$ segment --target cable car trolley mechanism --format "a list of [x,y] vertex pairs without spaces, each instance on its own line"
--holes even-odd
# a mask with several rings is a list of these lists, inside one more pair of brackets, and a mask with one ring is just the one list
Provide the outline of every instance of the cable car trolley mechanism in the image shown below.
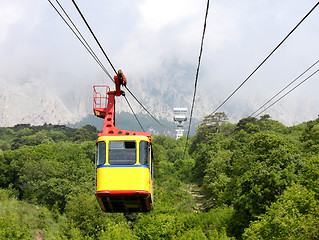
[[93,109],[96,116],[104,119],[103,130],[99,133],[96,145],[96,182],[96,187],[95,194],[103,212],[148,212],[152,210],[153,192],[151,152],[151,134],[146,132],[140,132],[116,129],[115,124],[115,97],[125,96],[125,92],[121,90],[121,85],[126,86],[127,82],[125,77],[120,69],[114,78],[116,87],[115,91],[110,91],[109,87],[105,85],[97,85],[93,87]]

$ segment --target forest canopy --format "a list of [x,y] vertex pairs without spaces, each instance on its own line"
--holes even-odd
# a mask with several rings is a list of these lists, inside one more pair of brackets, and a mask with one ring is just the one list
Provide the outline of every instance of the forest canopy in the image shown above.
[[186,138],[174,139],[165,135],[152,136],[154,172],[154,210],[149,213],[114,214],[102,212],[94,196],[95,160],[95,143],[98,132],[95,127],[87,125],[77,129],[58,125],[45,124],[41,126],[33,126],[26,124],[0,128],[0,239],[201,239],[319,239],[319,119],[288,127],[266,115],[259,118],[244,118],[234,124],[229,122],[225,113],[221,112],[206,116],[198,127],[195,135],[189,139],[185,155]]

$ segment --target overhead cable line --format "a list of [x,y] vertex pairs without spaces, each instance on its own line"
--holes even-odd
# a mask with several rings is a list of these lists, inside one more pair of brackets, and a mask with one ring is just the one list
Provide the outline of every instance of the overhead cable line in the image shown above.
[[[110,79],[114,82],[114,80],[97,56],[92,49],[81,33],[76,26],[64,9],[58,0],[56,0],[61,9],[67,17],[75,29],[76,29],[77,33],[74,30],[62,15],[58,10],[52,3],[50,0],[48,0],[53,8],[54,8],[59,15],[71,30],[82,44],[90,54],[95,60],[105,73],[108,75]],[[125,96],[125,98],[134,116],[138,122],[141,128],[145,131],[142,126],[140,122],[134,112],[128,100]]]
[[[114,83],[114,81],[112,77],[106,69],[95,53],[85,39],[73,22],[68,15],[60,3],[56,0],[56,1],[60,7],[71,23],[75,29],[75,30],[72,27],[63,16],[55,6],[50,0],[48,0],[48,1],[57,13],[62,19],[69,28],[81,43],[86,49],[93,58],[102,69],[108,76]],[[75,32],[76,29],[77,33]]]
[[[115,82],[111,75],[109,73],[101,62],[92,49],[83,36],[74,23],[66,12],[62,6],[59,2],[60,1],[56,0],[61,9],[67,17],[73,26],[81,37],[84,42],[86,43],[86,46],[85,45],[83,44],[85,47],[87,46],[91,51],[91,52],[86,48],[87,50],[94,55],[95,58],[94,58],[103,70],[109,77],[113,82]],[[128,105],[137,121],[143,131],[145,132],[145,131],[136,115],[129,102],[125,95],[124,97]],[[63,20],[63,17],[59,14],[62,18]],[[73,30],[72,28],[69,29]],[[65,22],[68,24],[66,21]]]
[[271,52],[254,70],[236,89],[215,109],[211,114],[211,115],[213,114],[221,108],[236,92],[244,85],[259,68],[267,61],[270,57],[285,41],[300,25],[310,14],[319,4],[319,2],[317,2],[314,6],[299,22],[286,36]]
[[[263,105],[250,115],[249,117],[252,117],[254,115],[260,110],[264,107],[270,102],[274,99],[285,90],[296,81],[300,78],[306,73],[319,62],[319,59],[314,63],[302,73],[296,78],[291,82],[275,95],[270,99]],[[256,117],[259,115],[261,114],[257,114]]]
[[200,66],[202,54],[203,49],[204,39],[205,36],[207,19],[209,7],[209,0],[207,0],[207,4],[206,8],[204,24],[202,36],[201,41],[200,51],[199,56],[198,63],[195,80],[193,97],[191,109],[188,130],[187,134],[185,147],[183,157],[184,159],[186,151],[188,143],[189,136],[191,125],[193,112],[195,101],[196,96],[198,79]]
[[72,0],[73,3],[76,8],[82,19],[85,23],[87,27],[91,33],[101,50],[111,66],[115,73],[116,75],[117,73],[117,72],[107,55],[97,38],[93,31],[86,20],[84,16],[77,5],[75,1],[76,0]]
[[[95,40],[98,45],[106,58],[111,66],[115,73],[116,75],[117,73],[117,72],[115,68],[111,62],[97,38],[93,31],[89,25],[81,11],[77,5],[75,1],[76,0],[72,0],[73,3],[76,8],[82,19],[85,23],[87,27],[91,33]],[[143,105],[135,96],[126,86],[125,87],[133,97],[152,118],[158,123],[162,126],[165,126],[159,122]]]
[[135,96],[126,86],[124,86],[128,91],[131,95],[140,105],[153,119],[159,124],[163,127],[166,127],[160,122],[158,122],[160,121],[156,119],[143,105]]
[[145,131],[140,122],[136,115],[129,102],[125,95],[124,96],[124,97],[133,114],[137,121],[143,131],[144,133]]
[[108,76],[114,83],[114,81],[112,77],[100,60],[95,53],[81,33],[72,20],[64,9],[62,5],[60,4],[58,0],[56,0],[57,4],[59,5],[61,9],[69,20],[70,22],[78,33],[79,35],[83,40],[92,53],[94,55],[95,59],[102,69]]
[[255,117],[259,116],[261,114],[267,110],[282,99],[283,98],[286,96],[302,84],[312,77],[317,73],[318,73],[319,69],[318,69],[309,76],[293,88],[277,100],[269,106],[262,111],[263,112],[258,113]]
[[[82,38],[79,37],[75,31],[66,20],[59,11],[52,3],[50,0],[48,0],[51,5],[63,20],[78,39],[94,59],[111,80],[114,82],[114,80],[101,62],[92,49],[85,39],[76,26],[69,16],[63,8],[61,4],[56,0],[62,10],[76,30],[81,37]],[[79,8],[76,4],[74,0],[73,1],[73,2],[80,15],[90,31],[100,48],[106,58],[110,64],[115,73],[116,75],[117,73],[113,65],[108,57],[105,52],[88,23],[81,12]],[[164,126],[149,112],[127,87],[125,86],[126,88],[129,92],[135,99],[152,118],[161,125]]]

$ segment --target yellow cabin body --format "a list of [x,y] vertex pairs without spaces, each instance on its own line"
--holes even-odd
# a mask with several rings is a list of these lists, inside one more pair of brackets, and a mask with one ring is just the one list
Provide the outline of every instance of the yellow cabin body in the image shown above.
[[102,136],[98,138],[96,152],[96,196],[102,210],[106,212],[147,212],[152,210],[152,178],[151,145],[149,138],[145,136],[132,135],[128,136]]

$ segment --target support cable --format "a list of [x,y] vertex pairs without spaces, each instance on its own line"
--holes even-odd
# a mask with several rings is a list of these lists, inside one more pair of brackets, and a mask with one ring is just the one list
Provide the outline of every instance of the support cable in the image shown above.
[[133,114],[141,128],[143,132],[146,132],[144,128],[142,126],[134,111],[131,106],[128,100],[124,94],[124,97]]
[[[77,10],[80,15],[91,33],[101,50],[111,66],[115,73],[116,75],[117,73],[117,72],[114,67],[104,50],[94,33],[93,31],[86,20],[81,11],[77,5],[75,1],[76,0],[72,0],[73,3]],[[133,97],[152,118],[162,126],[164,127],[164,125],[159,122],[143,105],[135,96],[126,86],[125,87]]]
[[48,0],[48,1],[57,13],[62,19],[69,28],[81,43],[93,58],[106,74],[114,83],[114,81],[112,77],[106,69],[105,67],[94,52],[83,36],[77,28],[73,22],[63,8],[60,3],[56,0],[56,1],[60,7],[71,23],[75,29],[76,29],[77,33],[75,31],[72,27],[62,15],[59,11],[50,0]]
[[[275,95],[259,108],[248,117],[253,117],[253,115],[254,115],[260,110],[264,107],[270,102],[274,99],[285,90],[290,86],[296,81],[300,78],[306,73],[319,62],[319,58],[317,61],[308,68],[296,78],[291,82]],[[261,114],[259,114],[254,117],[256,117]]]
[[310,14],[319,4],[319,0],[314,6],[299,22],[286,36],[271,52],[257,67],[233,92],[212,112],[211,115],[213,114],[221,108],[236,92],[244,85],[259,68],[267,61],[270,57],[285,41],[300,25]]
[[114,80],[110,74],[100,60],[95,53],[86,40],[76,26],[72,20],[66,12],[62,6],[59,2],[58,0],[56,0],[56,1],[60,7],[61,9],[67,17],[75,29],[78,33],[79,35],[86,44],[91,51],[95,58],[97,62],[105,73],[106,73],[109,78],[114,82]]
[[131,95],[140,105],[151,117],[152,118],[159,124],[163,127],[166,127],[160,122],[158,122],[160,121],[156,119],[143,105],[135,96],[126,86],[124,86],[128,91]]
[[84,16],[77,5],[75,1],[76,0],[72,0],[73,3],[76,8],[82,19],[85,23],[87,27],[91,33],[95,40],[98,45],[106,58],[111,66],[115,73],[116,75],[117,73],[117,72],[107,55],[97,38],[93,31],[86,20]]
[[318,68],[315,72],[314,72],[309,76],[293,88],[290,90],[285,94],[269,106],[262,111],[263,112],[258,113],[255,117],[259,116],[261,114],[267,110],[282,99],[283,98],[286,96],[302,84],[315,75],[319,70]]
[[[59,5],[62,10],[74,27],[78,33],[81,37],[81,38],[76,34],[74,30],[58,10],[52,3],[50,0],[48,0],[51,5],[60,16],[74,34],[90,54],[102,69],[113,82],[115,81],[112,77],[101,62],[96,55],[83,36],[70,18],[61,5],[57,0],[56,1]],[[83,20],[94,38],[101,50],[111,66],[115,73],[116,74],[117,74],[116,70],[99,42],[93,31],[90,27],[88,23],[77,5],[74,0],[72,0],[72,1]],[[125,87],[133,97],[152,118],[158,123],[162,126],[166,127],[158,121],[143,105],[127,87],[125,85]],[[80,39],[82,38],[83,40]]]
[[207,0],[207,4],[206,8],[204,24],[202,36],[201,41],[200,51],[199,56],[198,63],[195,80],[194,90],[192,104],[191,108],[189,124],[188,129],[186,140],[185,148],[184,151],[183,158],[185,157],[186,151],[188,144],[189,135],[191,126],[193,112],[195,101],[197,89],[198,78],[200,66],[202,54],[203,49],[204,39],[205,36],[207,19],[209,7],[209,0]]

